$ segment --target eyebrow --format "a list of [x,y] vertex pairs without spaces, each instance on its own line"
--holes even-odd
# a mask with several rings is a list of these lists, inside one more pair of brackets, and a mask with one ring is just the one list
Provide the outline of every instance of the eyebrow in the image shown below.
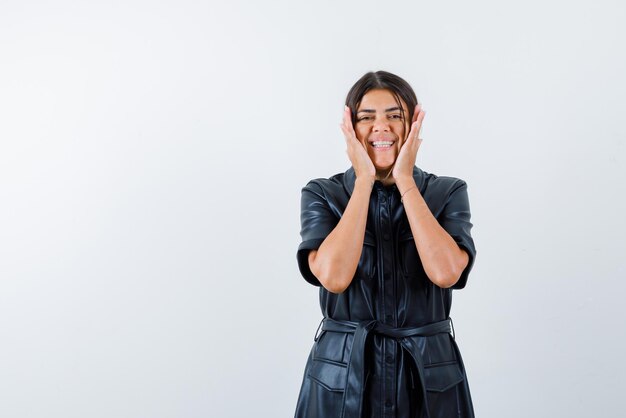
[[[357,112],[357,114],[360,113],[364,112],[365,113],[373,113],[377,112],[373,109],[362,109]],[[400,110],[401,109],[397,106],[393,107],[385,109],[385,112],[388,112]]]

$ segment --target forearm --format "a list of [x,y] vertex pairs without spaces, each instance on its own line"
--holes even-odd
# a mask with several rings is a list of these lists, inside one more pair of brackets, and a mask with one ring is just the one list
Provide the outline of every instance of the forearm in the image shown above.
[[317,251],[312,251],[309,256],[309,263],[311,270],[325,288],[334,293],[342,293],[350,284],[356,271],[362,250],[368,213],[369,203],[372,187],[372,181],[368,179],[361,180],[357,178],[353,192],[344,212],[338,224],[322,243]]
[[431,281],[440,287],[445,288],[453,286],[458,280],[469,260],[467,253],[461,249],[455,241],[439,223],[430,210],[417,187],[413,178],[397,179],[397,187],[403,196],[403,203],[419,256],[425,272]]

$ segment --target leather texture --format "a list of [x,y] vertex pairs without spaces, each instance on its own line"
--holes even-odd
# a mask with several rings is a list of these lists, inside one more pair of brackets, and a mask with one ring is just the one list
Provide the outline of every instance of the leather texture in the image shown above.
[[295,413],[296,418],[324,417],[359,418],[364,417],[427,418],[474,417],[473,407],[465,368],[451,328],[450,310],[453,290],[464,288],[477,254],[471,234],[470,210],[466,182],[454,177],[434,175],[414,166],[413,177],[430,210],[440,224],[469,255],[469,261],[459,280],[452,288],[443,289],[431,282],[424,272],[398,189],[395,185],[385,186],[379,181],[375,182],[370,198],[363,249],[353,281],[344,292],[337,294],[327,291],[309,269],[308,260],[310,250],[317,249],[340,220],[352,193],[356,179],[353,167],[328,179],[322,178],[310,180],[301,191],[301,241],[297,253],[297,261],[303,279],[319,288],[320,304],[323,316],[306,364]]

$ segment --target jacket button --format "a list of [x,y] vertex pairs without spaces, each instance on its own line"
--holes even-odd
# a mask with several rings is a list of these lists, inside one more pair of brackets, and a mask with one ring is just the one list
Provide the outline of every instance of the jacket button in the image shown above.
[[389,355],[386,355],[386,362],[388,363],[392,363],[393,361],[393,356]]
[[388,239],[389,241],[391,237],[389,233],[385,233],[383,236],[384,240],[388,241]]

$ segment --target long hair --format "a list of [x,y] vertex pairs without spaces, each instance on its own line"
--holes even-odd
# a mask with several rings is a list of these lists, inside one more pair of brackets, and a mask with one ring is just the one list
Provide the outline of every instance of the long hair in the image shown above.
[[[396,75],[385,71],[380,70],[375,72],[369,72],[363,75],[350,89],[346,97],[345,104],[351,109],[351,118],[353,127],[356,123],[356,116],[358,107],[364,95],[369,91],[373,89],[386,89],[391,92],[401,112],[404,129],[403,135],[408,135],[407,129],[407,121],[409,121],[409,129],[414,115],[414,110],[418,102],[416,94],[408,82]],[[401,100],[405,102],[408,109],[408,115],[405,115],[404,108],[402,107]],[[395,161],[394,164],[390,169],[384,179],[389,177],[395,165]]]

